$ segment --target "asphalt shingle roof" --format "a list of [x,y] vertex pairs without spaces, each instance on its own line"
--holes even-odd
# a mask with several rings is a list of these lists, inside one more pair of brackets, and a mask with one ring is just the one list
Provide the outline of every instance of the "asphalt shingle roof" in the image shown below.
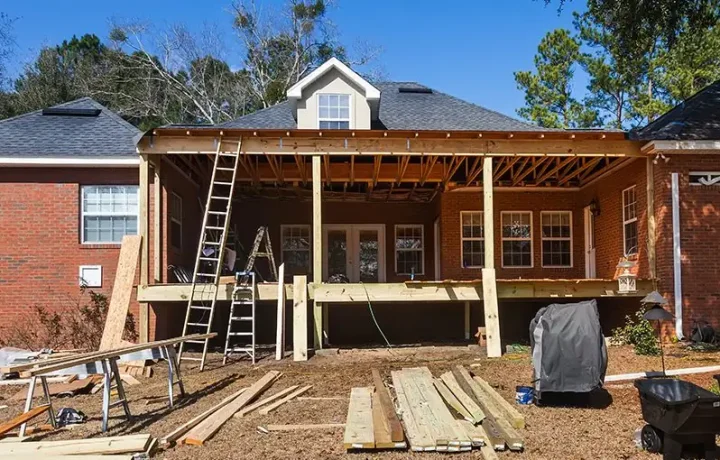
[[[516,119],[412,82],[385,82],[373,84],[381,91],[378,120],[373,122],[373,129],[402,130],[441,130],[494,131],[547,131],[547,129],[528,123]],[[219,125],[219,127],[250,129],[295,129],[296,125],[290,104],[286,101],[276,105]],[[420,90],[422,92],[400,92],[400,88]]]
[[644,127],[629,134],[631,139],[648,141],[655,140],[701,140],[720,139],[720,81],[717,81],[684,101],[656,120]]
[[0,157],[88,157],[93,158],[110,156],[115,157],[137,157],[135,145],[136,137],[142,135],[140,131],[113,112],[89,97],[80,99],[55,106],[52,108],[73,109],[92,109],[101,110],[98,116],[57,115],[44,115],[42,110],[32,112],[0,121]]

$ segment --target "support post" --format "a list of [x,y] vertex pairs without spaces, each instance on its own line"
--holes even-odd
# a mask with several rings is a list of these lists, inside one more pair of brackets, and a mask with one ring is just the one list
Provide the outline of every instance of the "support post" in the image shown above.
[[[322,247],[322,204],[321,200],[322,190],[322,183],[321,156],[315,155],[312,159],[313,217],[313,283],[319,285],[322,281],[322,264],[323,260]],[[315,300],[313,304],[314,332],[314,348],[317,350],[323,348],[323,305]]]
[[283,358],[285,347],[285,300],[284,273],[285,271],[283,262],[279,267],[278,286],[277,314],[276,337],[276,360],[280,360]]
[[466,301],[464,304],[464,334],[465,340],[469,340],[471,332],[471,311],[470,302]]
[[502,353],[501,339],[498,312],[498,306],[496,282],[494,247],[494,219],[493,196],[493,166],[492,157],[486,156],[483,160],[483,187],[484,205],[483,209],[484,223],[485,258],[482,273],[483,299],[487,344],[487,357],[500,357]]
[[308,359],[307,348],[307,276],[294,276],[293,281],[293,357],[294,361],[305,361]]
[[[141,155],[140,159],[139,172],[139,234],[141,238],[140,265],[140,284],[144,286],[148,285],[149,279],[149,243],[148,239],[149,217],[149,160],[147,155]],[[139,337],[140,343],[147,343],[149,340],[149,303],[139,303]]]
[[675,316],[676,320],[675,331],[678,339],[683,339],[683,312],[682,273],[682,259],[680,233],[680,208],[679,185],[679,173],[672,173],[671,178],[672,206],[673,263],[674,293]]
[[656,256],[656,225],[654,197],[655,188],[654,187],[654,165],[652,157],[648,157],[646,161],[646,170],[647,174],[646,181],[647,223],[647,257],[648,261],[649,275],[653,283],[654,289],[657,289]]
[[163,214],[162,207],[162,197],[161,168],[162,160],[159,159],[153,162],[154,178],[154,194],[153,235],[153,282],[157,284],[162,282],[162,218]]

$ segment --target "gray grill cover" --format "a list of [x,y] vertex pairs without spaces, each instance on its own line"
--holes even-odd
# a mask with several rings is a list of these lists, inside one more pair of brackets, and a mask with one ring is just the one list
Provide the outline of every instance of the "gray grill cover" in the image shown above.
[[552,304],[539,310],[530,324],[530,335],[536,392],[587,392],[602,386],[607,368],[607,350],[600,324],[596,301],[591,300],[577,303],[563,304]]

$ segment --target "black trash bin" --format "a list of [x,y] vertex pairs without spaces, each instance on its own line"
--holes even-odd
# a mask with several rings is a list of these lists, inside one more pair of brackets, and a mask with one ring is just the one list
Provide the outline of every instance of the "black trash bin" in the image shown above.
[[661,378],[634,381],[639,392],[643,417],[647,424],[642,430],[642,443],[646,450],[657,453],[662,452],[664,459],[681,459],[684,453],[698,455],[707,459],[720,459],[720,453],[715,442],[716,435],[720,434],[720,397],[705,389],[689,382],[673,379]]

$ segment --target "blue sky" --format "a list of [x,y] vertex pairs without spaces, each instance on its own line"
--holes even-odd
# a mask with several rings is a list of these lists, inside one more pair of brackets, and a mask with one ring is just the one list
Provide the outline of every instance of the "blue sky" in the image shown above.
[[[572,9],[584,7],[583,0],[574,0],[558,15],[556,2],[546,7],[543,0],[453,0],[437,1],[415,0],[338,0],[329,13],[342,43],[352,45],[365,41],[382,48],[377,64],[388,79],[400,81],[416,81],[458,97],[513,116],[517,108],[523,106],[523,95],[516,87],[512,72],[532,68],[537,45],[544,34],[557,27],[572,27]],[[183,22],[197,31],[207,24],[216,24],[227,33],[228,47],[239,47],[231,28],[230,0],[144,0],[103,1],[75,0],[60,2],[53,0],[4,2],[0,10],[16,19],[14,33],[17,44],[12,70],[18,72],[23,64],[31,60],[42,46],[56,44],[75,34],[94,33],[106,40],[111,20],[139,20],[162,26]],[[285,0],[255,0],[267,10],[274,4],[282,4]],[[580,74],[575,85],[580,89],[586,83]],[[236,60],[239,65],[241,57],[238,49]]]

